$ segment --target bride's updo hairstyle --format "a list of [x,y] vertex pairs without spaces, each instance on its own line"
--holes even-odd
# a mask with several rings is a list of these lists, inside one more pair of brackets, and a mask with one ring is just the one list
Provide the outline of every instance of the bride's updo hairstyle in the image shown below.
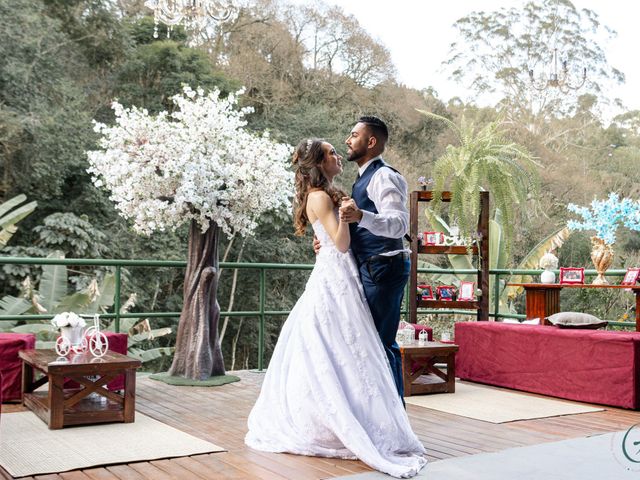
[[304,235],[309,221],[306,211],[307,201],[309,190],[323,189],[331,198],[335,206],[339,205],[342,198],[346,193],[332,185],[325,176],[320,168],[325,156],[322,146],[325,140],[317,138],[309,138],[299,143],[294,152],[293,157],[293,163],[295,172],[294,226],[296,235],[300,236]]

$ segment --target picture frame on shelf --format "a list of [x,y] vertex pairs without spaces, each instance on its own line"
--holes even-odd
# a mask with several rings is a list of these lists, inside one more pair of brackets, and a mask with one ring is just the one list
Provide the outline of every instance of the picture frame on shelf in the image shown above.
[[444,245],[444,233],[440,232],[423,232],[423,245],[428,246]]
[[475,301],[475,288],[476,282],[466,281],[461,281],[460,284],[459,291],[457,299],[459,301]]
[[419,295],[419,300],[435,300],[435,299],[431,285],[424,284],[420,284],[417,288],[422,292]]
[[584,268],[562,267],[560,269],[560,284],[584,284]]
[[640,268],[631,267],[633,268],[628,268],[623,279],[620,284],[621,285],[632,286],[636,285],[637,281],[640,276]]
[[451,285],[452,286],[438,286],[436,289],[437,296],[440,301],[453,301],[455,296],[455,287]]

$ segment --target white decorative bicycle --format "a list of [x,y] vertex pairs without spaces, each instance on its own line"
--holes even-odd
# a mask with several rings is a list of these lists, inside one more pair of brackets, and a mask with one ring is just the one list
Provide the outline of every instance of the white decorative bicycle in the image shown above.
[[108,340],[105,334],[100,331],[100,325],[99,314],[93,315],[93,325],[87,328],[86,330],[82,327],[65,327],[61,328],[61,334],[56,341],[55,349],[57,354],[61,356],[66,356],[72,351],[75,353],[83,353],[89,350],[94,357],[99,358],[105,355],[108,350]]

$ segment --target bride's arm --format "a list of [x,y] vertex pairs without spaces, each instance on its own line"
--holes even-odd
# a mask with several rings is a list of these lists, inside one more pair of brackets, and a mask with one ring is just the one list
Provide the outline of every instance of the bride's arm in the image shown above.
[[322,191],[308,193],[307,208],[313,212],[314,216],[318,218],[340,252],[344,253],[349,249],[350,241],[349,224],[344,222],[338,221],[334,212],[334,205],[329,195]]

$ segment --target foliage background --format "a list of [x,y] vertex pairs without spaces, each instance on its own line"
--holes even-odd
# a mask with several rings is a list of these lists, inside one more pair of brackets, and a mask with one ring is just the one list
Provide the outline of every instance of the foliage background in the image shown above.
[[[457,122],[463,116],[481,127],[507,113],[506,136],[529,150],[540,164],[540,208],[521,204],[532,213],[514,225],[515,236],[510,265],[514,265],[540,240],[566,223],[566,203],[585,204],[612,191],[634,198],[639,197],[640,112],[630,111],[606,125],[600,120],[599,109],[605,92],[592,89],[564,101],[561,107],[528,109],[520,97],[507,97],[494,108],[482,108],[454,99],[445,104],[432,89],[420,91],[398,84],[389,51],[336,6],[290,6],[279,0],[258,0],[253,8],[243,10],[237,20],[215,31],[201,48],[188,48],[186,35],[178,29],[168,38],[162,28],[158,39],[152,38],[153,22],[141,0],[0,0],[0,203],[22,193],[39,204],[1,254],[44,256],[57,249],[74,258],[185,259],[187,249],[185,229],[141,239],[116,213],[105,192],[91,186],[85,152],[96,147],[91,120],[112,121],[109,104],[115,98],[125,105],[143,106],[153,113],[171,107],[167,98],[179,91],[182,83],[230,92],[243,85],[248,89],[243,101],[256,109],[249,119],[251,129],[269,129],[276,140],[294,144],[309,136],[324,137],[344,152],[344,139],[357,116],[372,113],[387,119],[392,135],[386,159],[406,176],[410,189],[416,189],[418,175],[430,176],[432,165],[456,139],[442,124],[419,113],[415,109],[431,111]],[[226,261],[312,263],[311,237],[296,238],[288,220],[262,224],[254,237],[225,240]],[[123,298],[135,292],[137,299],[133,311],[180,311],[183,272],[178,269],[134,268],[124,271]],[[254,368],[257,363],[257,318],[229,319],[222,345],[228,368]],[[231,296],[234,272],[224,271],[220,291],[221,309],[246,310],[258,308],[258,272],[238,271],[235,294]],[[304,272],[270,272],[267,279],[267,309],[289,309],[301,293],[308,275]],[[566,309],[587,310],[615,320],[632,311],[628,299],[577,292],[562,300]],[[574,233],[559,251],[560,265],[590,267],[588,233]],[[623,232],[617,242],[614,269],[638,265],[640,242],[636,233]],[[18,295],[21,281],[29,274],[37,283],[40,269],[1,265],[0,294]],[[69,271],[69,289],[83,289],[97,272],[90,268]],[[267,325],[267,358],[274,346],[283,318],[273,318]],[[465,22],[466,41],[495,41],[489,32],[475,31]],[[340,181],[347,190],[355,177],[355,166],[348,164]],[[151,319],[154,328],[175,325],[176,319]],[[173,344],[172,336],[156,339],[158,346]],[[153,368],[162,369],[169,364],[161,358]],[[593,60],[606,67],[606,58]]]

